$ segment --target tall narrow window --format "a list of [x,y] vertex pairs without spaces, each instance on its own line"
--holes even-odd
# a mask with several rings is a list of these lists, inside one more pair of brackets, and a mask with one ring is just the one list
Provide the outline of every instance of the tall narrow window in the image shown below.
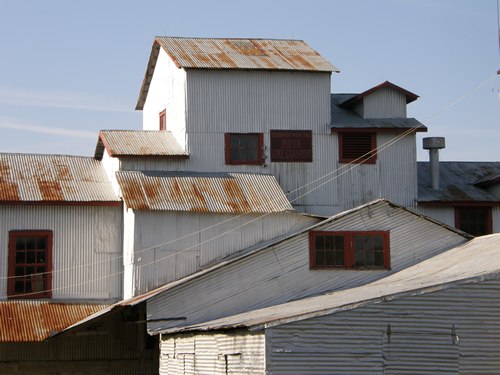
[[225,133],[225,158],[226,164],[236,164],[258,165],[263,164],[263,133]]
[[51,298],[52,244],[52,231],[9,231],[8,292],[8,297],[37,298]]
[[164,110],[159,113],[159,130],[166,130],[166,110]]
[[376,161],[376,133],[372,132],[339,132],[339,158],[341,163],[351,163],[349,162],[359,163],[374,164]]
[[492,213],[490,207],[455,207],[455,227],[467,233],[477,236],[492,234]]
[[376,269],[381,268],[390,269],[390,249],[389,232],[384,231],[368,232],[344,232],[312,231],[310,234],[310,268],[315,269],[344,268]]

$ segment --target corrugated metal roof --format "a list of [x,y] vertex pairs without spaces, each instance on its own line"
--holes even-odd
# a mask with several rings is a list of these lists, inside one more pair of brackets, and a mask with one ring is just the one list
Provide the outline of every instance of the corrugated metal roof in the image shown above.
[[440,186],[440,190],[435,190],[431,189],[430,162],[418,162],[418,198],[419,202],[481,202],[500,203],[500,197],[497,196],[481,188],[485,181],[495,181],[495,176],[500,175],[500,162],[439,162]]
[[106,307],[108,305],[90,304],[72,304],[54,303],[47,301],[0,301],[0,342],[26,342],[43,341],[66,328],[92,314]]
[[427,127],[426,126],[414,118],[364,118],[351,109],[342,105],[345,101],[349,101],[349,99],[357,96],[359,94],[331,94],[331,130],[340,129],[409,129],[413,128],[418,132],[427,132]]
[[235,173],[202,173],[160,172],[122,171],[116,173],[117,180],[121,188],[125,202],[128,208],[143,210],[160,210],[223,213],[261,213],[291,211],[292,207],[274,176],[270,175]]
[[99,134],[99,138],[95,153],[95,158],[101,161],[105,147],[111,157],[128,156],[147,156],[160,157],[187,158],[188,154],[183,150],[170,131],[152,131],[102,130]]
[[83,157],[59,155],[11,154],[0,153],[0,202],[84,202],[88,204],[92,202],[119,202],[118,198],[114,193],[112,187],[100,162],[90,157]]
[[163,333],[169,333],[185,331],[200,331],[242,328],[250,328],[257,329],[279,325],[314,317],[326,315],[392,299],[441,290],[462,282],[479,282],[486,279],[500,277],[500,233],[476,238],[462,245],[387,277],[366,285],[261,309],[207,322],[186,327],[179,327],[166,330]]
[[161,46],[179,68],[194,69],[228,69],[261,70],[299,71],[318,72],[338,72],[339,70],[303,41],[299,40],[255,39],[211,38],[188,38],[157,36],[154,42],[136,108],[142,111]]
[[185,68],[218,69],[248,69],[281,70],[318,71],[326,72],[339,71],[336,67],[326,60],[318,53],[301,40],[255,39],[209,38],[185,38],[158,36],[154,39],[171,57],[177,66]]
[[386,81],[361,93],[353,95],[353,96],[342,103],[342,106],[346,107],[350,106],[355,103],[362,99],[366,96],[372,93],[385,88],[389,88],[396,91],[400,92],[405,95],[407,104],[417,100],[419,96],[407,90],[388,81]]

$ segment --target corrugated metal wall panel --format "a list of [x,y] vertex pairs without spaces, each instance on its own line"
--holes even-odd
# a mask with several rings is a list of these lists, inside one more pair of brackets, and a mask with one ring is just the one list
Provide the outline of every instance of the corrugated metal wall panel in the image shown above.
[[[263,333],[234,332],[230,333],[212,333],[193,335],[162,336],[160,344],[160,374],[164,375],[181,374],[187,374],[192,372],[202,375],[231,374],[264,374],[265,358],[264,337]],[[186,367],[186,357],[188,353],[194,355],[191,362],[193,366],[189,371]]]
[[407,297],[334,314],[275,327],[266,331],[266,344],[270,347],[266,370],[275,374],[323,373],[340,374],[380,373],[388,374],[485,373],[496,373],[500,367],[500,356],[498,350],[500,339],[498,328],[500,324],[500,281],[495,280],[472,284],[465,284],[433,293]]
[[294,213],[281,213],[264,216],[256,214],[242,215],[201,215],[189,213],[158,211],[136,211],[135,220],[135,259],[136,295],[168,282],[188,275],[198,270],[212,261],[230,255],[257,243],[268,240],[288,232],[299,227],[307,227],[319,220]]
[[8,232],[12,230],[53,230],[53,277],[52,281],[53,293],[53,299],[114,299],[121,298],[122,257],[121,252],[122,241],[121,232],[121,208],[117,207],[53,206],[0,206],[0,227],[3,231],[0,236],[1,261],[0,272],[0,298],[6,298],[7,286]]
[[383,88],[372,93],[364,97],[363,101],[364,107],[364,118],[371,118],[406,117],[406,97],[404,93],[388,88]]
[[[183,316],[188,318],[183,324],[192,324],[280,303],[328,291],[338,290],[360,285],[386,276],[464,242],[464,238],[449,230],[398,208],[394,208],[384,203],[361,210],[332,223],[327,224],[315,230],[389,230],[391,241],[391,271],[381,270],[362,271],[358,270],[309,270],[309,244],[308,233],[299,235],[249,257],[245,258],[157,296],[148,301],[148,311],[151,315],[151,320],[174,316]],[[178,322],[148,323],[148,329],[152,330],[176,326]]]

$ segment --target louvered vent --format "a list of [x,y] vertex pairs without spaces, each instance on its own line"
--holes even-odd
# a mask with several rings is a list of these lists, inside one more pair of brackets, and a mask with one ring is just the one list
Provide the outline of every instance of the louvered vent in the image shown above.
[[340,162],[346,162],[356,161],[363,162],[374,162],[376,157],[375,148],[376,150],[375,133],[340,133],[340,151],[341,149]]

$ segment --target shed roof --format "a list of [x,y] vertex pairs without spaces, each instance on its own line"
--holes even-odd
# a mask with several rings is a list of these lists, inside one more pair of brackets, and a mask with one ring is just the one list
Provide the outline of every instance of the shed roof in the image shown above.
[[261,39],[227,38],[192,38],[157,36],[155,38],[136,108],[142,111],[161,47],[169,55],[177,67],[187,69],[223,69],[293,71],[322,72],[338,72],[338,69],[325,59],[317,52],[301,40]]
[[289,211],[294,211],[286,196],[274,177],[270,175],[237,173],[206,173],[182,172],[130,171],[121,171],[116,173],[117,180],[120,186],[127,207],[139,210],[159,210],[222,213],[265,213]]
[[462,245],[387,277],[363,286],[357,287],[261,309],[186,327],[178,327],[165,330],[163,333],[171,333],[187,331],[203,331],[242,328],[255,329],[261,329],[334,313],[358,308],[366,305],[409,296],[427,293],[448,288],[454,285],[465,282],[479,282],[486,279],[495,279],[500,277],[500,233],[476,238]]
[[491,193],[483,188],[499,182],[498,176],[500,175],[500,162],[439,162],[440,186],[440,190],[435,190],[431,189],[430,162],[417,162],[418,174],[418,199],[420,203],[445,202],[480,202],[500,204],[500,197]]
[[0,342],[31,342],[42,341],[62,331],[76,322],[107,307],[107,305],[97,304],[75,304],[55,303],[47,301],[27,300],[20,301],[0,301]]
[[57,204],[74,204],[78,203],[91,204],[119,204],[120,200],[115,194],[103,168],[100,162],[91,157],[85,157],[58,155],[14,154],[0,153],[0,204],[38,203]]
[[147,131],[143,130],[139,131],[129,130],[101,130],[99,136],[94,158],[101,161],[105,148],[111,157],[132,157],[136,156],[145,157],[186,158],[189,156],[178,143],[170,131]]
[[414,118],[364,118],[357,113],[351,108],[342,104],[361,94],[331,94],[331,130],[350,129],[381,129],[398,129],[402,130],[413,129],[417,132],[427,132],[427,127],[426,126]]

